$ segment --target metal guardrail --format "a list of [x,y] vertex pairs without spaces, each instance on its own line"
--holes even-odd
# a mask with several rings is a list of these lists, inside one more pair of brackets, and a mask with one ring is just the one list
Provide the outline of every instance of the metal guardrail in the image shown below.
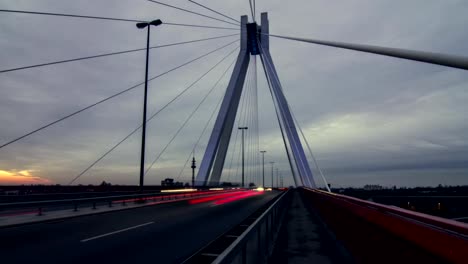
[[280,229],[282,221],[289,205],[290,190],[279,195],[267,209],[260,209],[239,225],[216,239],[184,262],[184,264],[195,263],[215,263],[219,264],[236,263],[266,263],[273,250],[275,241]]
[[104,203],[111,207],[117,202],[121,203],[124,205],[129,202],[140,202],[142,203],[149,200],[158,201],[173,200],[200,196],[219,193],[230,192],[230,190],[223,191],[213,191],[191,192],[184,192],[175,194],[161,193],[162,192],[154,193],[136,194],[128,195],[110,196],[86,198],[68,199],[27,202],[7,203],[0,203],[0,211],[15,209],[19,209],[38,208],[38,215],[42,215],[44,208],[63,206],[68,206],[72,207],[74,211],[77,211],[79,207],[85,205],[91,206],[94,210],[99,203],[104,204]]
[[253,223],[223,252],[211,263],[216,264],[239,263],[245,264],[248,263],[266,263],[273,250],[275,241],[280,229],[282,221],[288,207],[289,200],[287,199],[290,195],[291,190],[288,190],[281,195],[257,220]]

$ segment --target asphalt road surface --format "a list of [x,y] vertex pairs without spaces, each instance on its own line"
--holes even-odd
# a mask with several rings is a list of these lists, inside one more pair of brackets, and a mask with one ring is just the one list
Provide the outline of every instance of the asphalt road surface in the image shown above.
[[89,216],[12,228],[0,229],[0,257],[1,263],[110,263],[179,263],[208,243],[240,222],[276,196],[280,192],[267,192],[240,200],[218,205],[211,202],[196,204],[190,204],[186,201]]

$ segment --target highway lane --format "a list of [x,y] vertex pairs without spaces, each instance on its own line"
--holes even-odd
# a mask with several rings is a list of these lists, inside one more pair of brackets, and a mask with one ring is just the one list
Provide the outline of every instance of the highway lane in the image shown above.
[[217,205],[211,202],[190,205],[186,202],[172,203],[85,217],[13,228],[0,229],[0,254],[2,263],[146,263],[179,263],[204,245],[240,222],[263,205],[280,193],[277,192],[265,192],[265,193],[229,203]]

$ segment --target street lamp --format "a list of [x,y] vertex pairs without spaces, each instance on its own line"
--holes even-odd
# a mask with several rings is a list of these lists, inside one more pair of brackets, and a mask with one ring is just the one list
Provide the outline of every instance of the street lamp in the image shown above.
[[273,170],[273,166],[275,162],[270,162],[271,166],[271,188],[273,188],[274,180]]
[[145,84],[144,92],[143,115],[142,133],[141,152],[140,175],[140,189],[143,190],[144,178],[145,155],[145,148],[146,126],[147,103],[148,76],[149,55],[150,35],[150,29],[151,25],[158,26],[162,24],[161,20],[158,19],[150,22],[142,22],[136,24],[137,28],[142,29],[146,27],[148,28],[147,33],[147,40],[146,61]]
[[264,159],[264,155],[266,152],[267,151],[264,150],[260,151],[262,154],[262,171],[263,183],[262,187],[265,187],[265,170],[264,161],[265,161]]
[[242,132],[242,187],[245,187],[244,182],[244,154],[245,156],[244,151],[244,130],[246,130],[249,128],[247,127],[238,127]]

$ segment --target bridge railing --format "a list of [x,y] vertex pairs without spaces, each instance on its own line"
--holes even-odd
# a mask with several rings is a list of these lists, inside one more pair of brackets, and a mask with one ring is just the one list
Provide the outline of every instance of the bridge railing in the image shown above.
[[468,225],[464,223],[411,211],[397,207],[384,205],[347,196],[302,187],[302,193],[308,202],[317,212],[335,235],[337,240],[343,244],[360,263],[395,263],[403,259],[409,263],[438,263],[442,262],[461,263],[466,263],[468,244]]
[[37,209],[37,214],[42,216],[44,209],[50,208],[63,207],[63,209],[73,209],[73,211],[78,211],[78,209],[87,206],[91,207],[95,210],[98,205],[106,205],[110,207],[116,204],[126,205],[133,202],[138,203],[144,203],[147,201],[155,201],[153,202],[162,201],[175,200],[203,196],[212,194],[216,194],[233,191],[231,190],[223,190],[209,191],[211,190],[193,191],[188,190],[177,193],[166,193],[162,192],[125,195],[109,196],[85,198],[52,200],[25,202],[5,203],[0,203],[0,212],[9,210],[30,209],[32,208]]
[[247,218],[239,225],[230,230],[214,240],[206,246],[184,261],[183,264],[202,263],[215,263],[219,264],[236,263],[266,263],[273,250],[275,241],[279,232],[282,221],[289,206],[290,190],[286,190],[278,195],[271,203],[264,206]]
[[280,229],[281,223],[288,206],[288,198],[290,195],[290,190],[285,192],[259,217],[225,250],[211,263],[215,264],[242,263],[242,264],[251,263],[266,263],[269,255],[270,256],[274,246],[273,241],[275,241]]

